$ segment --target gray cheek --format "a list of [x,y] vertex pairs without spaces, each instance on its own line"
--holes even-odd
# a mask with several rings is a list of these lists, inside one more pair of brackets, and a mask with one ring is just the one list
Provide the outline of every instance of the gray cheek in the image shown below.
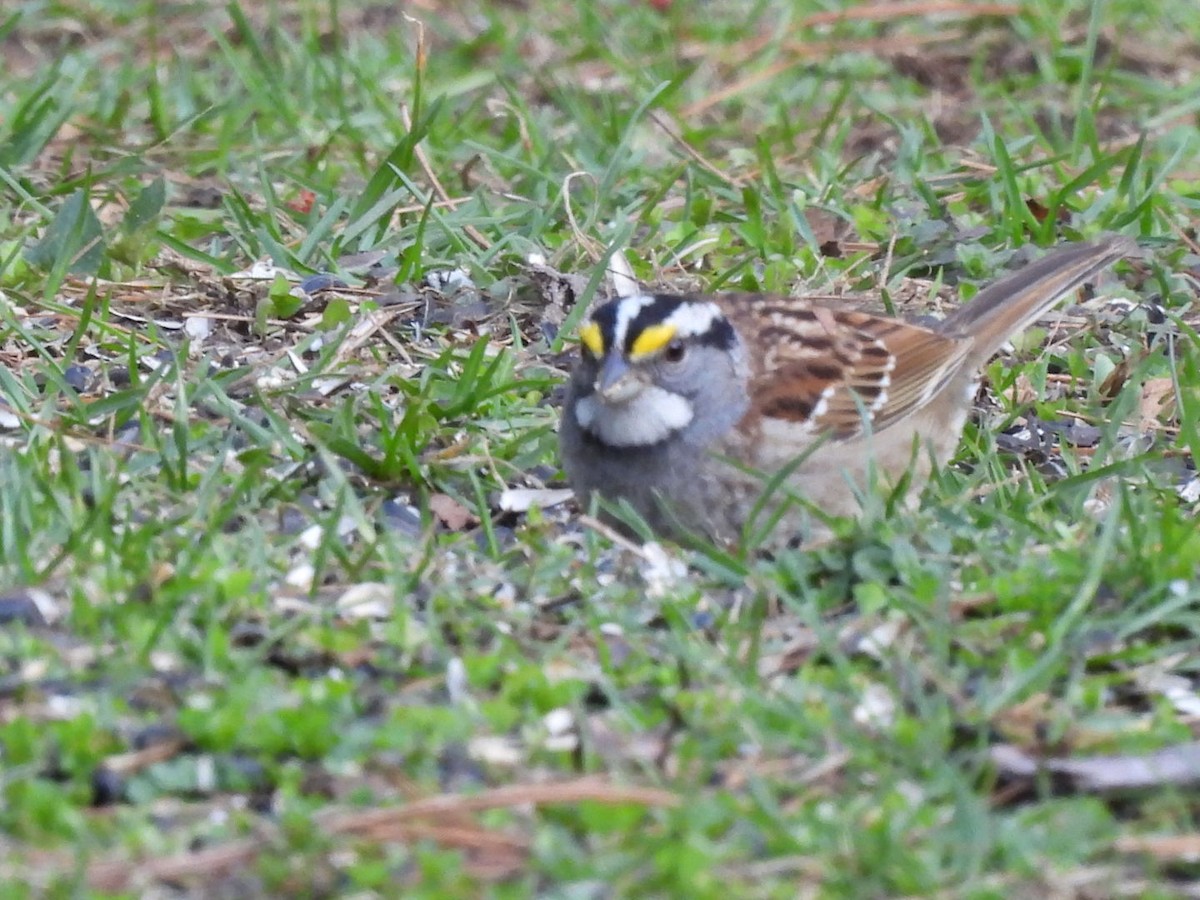
[[708,358],[709,354],[697,352],[681,366],[659,363],[654,367],[652,381],[668,391],[692,399],[699,397],[709,385],[708,380],[712,372],[713,361]]
[[746,393],[746,378],[743,368],[732,354],[713,349],[705,348],[690,358],[683,370],[664,371],[658,383],[667,389],[688,396],[697,397],[706,402],[725,402],[732,396]]
[[686,430],[685,437],[694,442],[706,443],[716,439],[734,427],[748,408],[747,376],[740,347],[731,352],[705,348],[692,359],[686,370],[665,374],[661,384],[668,390],[674,391],[688,398],[696,408],[697,414]]

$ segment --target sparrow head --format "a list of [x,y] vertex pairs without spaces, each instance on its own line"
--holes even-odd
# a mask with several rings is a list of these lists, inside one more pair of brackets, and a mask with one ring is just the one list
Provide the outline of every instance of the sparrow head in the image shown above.
[[[580,330],[582,355],[575,377],[574,414],[581,428],[602,443],[615,447],[648,447],[683,434],[711,440],[716,430],[731,427],[744,408],[744,355],[739,337],[717,304],[704,298],[669,295],[636,295],[613,300],[598,308]],[[723,415],[697,417],[700,409],[727,412]]]

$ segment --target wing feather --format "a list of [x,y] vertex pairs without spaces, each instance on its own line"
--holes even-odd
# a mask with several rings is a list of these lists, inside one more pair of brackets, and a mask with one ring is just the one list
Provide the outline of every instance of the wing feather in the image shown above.
[[729,295],[723,299],[726,313],[740,330],[752,330],[759,335],[755,345],[765,347],[752,383],[751,410],[774,422],[771,427],[786,427],[846,441],[887,427],[928,403],[946,386],[965,361],[972,342],[966,339],[868,313],[814,306],[801,300],[755,295]]

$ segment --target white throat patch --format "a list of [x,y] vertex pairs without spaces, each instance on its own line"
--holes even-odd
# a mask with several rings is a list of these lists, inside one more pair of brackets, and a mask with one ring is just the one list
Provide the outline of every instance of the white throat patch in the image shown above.
[[690,423],[694,415],[691,403],[683,397],[656,386],[646,386],[626,403],[606,404],[595,395],[580,398],[575,405],[575,416],[581,427],[590,432],[606,445],[614,447],[652,446],[666,439]]

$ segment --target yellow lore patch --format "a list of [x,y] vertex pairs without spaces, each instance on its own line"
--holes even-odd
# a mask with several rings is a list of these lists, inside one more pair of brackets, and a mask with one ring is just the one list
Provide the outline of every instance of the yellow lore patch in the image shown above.
[[630,354],[630,359],[637,359],[654,354],[662,350],[676,335],[678,329],[675,325],[667,323],[647,326],[638,334],[633,343]]
[[599,326],[593,322],[589,322],[581,327],[579,331],[579,336],[582,343],[593,356],[598,358],[604,355],[604,343],[602,334]]

